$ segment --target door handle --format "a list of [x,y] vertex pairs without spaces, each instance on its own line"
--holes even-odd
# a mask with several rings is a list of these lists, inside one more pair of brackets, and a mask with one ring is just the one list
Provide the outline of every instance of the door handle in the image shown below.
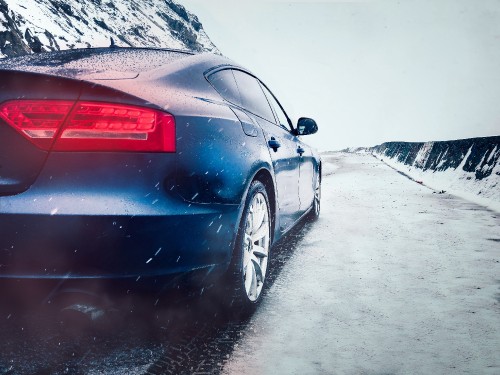
[[271,137],[271,138],[268,142],[269,147],[271,148],[276,152],[279,147],[281,147],[281,145],[279,141],[274,138],[276,137]]
[[302,155],[305,151],[305,149],[300,146],[297,148],[297,153],[301,154],[300,155],[301,157]]

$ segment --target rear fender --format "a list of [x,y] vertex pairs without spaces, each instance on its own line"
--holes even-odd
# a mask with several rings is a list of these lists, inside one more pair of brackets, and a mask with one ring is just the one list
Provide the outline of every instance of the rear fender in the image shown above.
[[196,116],[176,116],[177,142],[177,159],[176,186],[175,190],[184,200],[194,203],[207,204],[211,203],[240,205],[252,180],[253,176],[262,168],[269,168],[270,160],[262,133],[252,136],[246,135],[238,118],[226,105],[204,103],[212,109],[206,112],[212,113],[214,117],[203,114]]

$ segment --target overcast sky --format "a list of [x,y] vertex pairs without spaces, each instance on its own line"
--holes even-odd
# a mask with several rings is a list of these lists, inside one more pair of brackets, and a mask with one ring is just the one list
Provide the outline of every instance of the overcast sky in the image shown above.
[[332,150],[352,146],[369,146],[392,140],[413,141],[444,140],[481,136],[500,135],[500,1],[355,1],[290,1],[268,0],[237,1],[215,0],[178,0],[200,18],[207,33],[223,54],[250,69],[266,83],[294,116],[308,116],[317,120],[320,132],[306,139],[321,150]]

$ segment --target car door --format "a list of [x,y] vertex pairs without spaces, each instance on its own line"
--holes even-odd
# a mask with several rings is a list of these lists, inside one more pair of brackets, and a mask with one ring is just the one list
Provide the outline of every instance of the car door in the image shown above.
[[282,232],[286,231],[300,216],[299,183],[299,156],[297,153],[296,137],[291,134],[285,127],[278,126],[274,114],[258,80],[245,72],[238,70],[232,70],[242,99],[242,105],[247,111],[252,120],[262,129],[269,148],[269,152],[272,160],[275,175],[276,187],[278,197],[277,202],[277,210],[279,221],[279,227]]
[[292,130],[290,121],[287,115],[278,101],[265,85],[261,84],[262,87],[275,114],[277,121],[277,125],[288,131],[294,144],[296,155],[298,155],[299,171],[299,176],[298,191],[300,204],[299,211],[301,215],[312,206],[312,202],[314,198],[314,186],[313,182],[314,172],[314,159],[312,151],[310,147],[303,143],[300,137],[294,135],[288,129]]

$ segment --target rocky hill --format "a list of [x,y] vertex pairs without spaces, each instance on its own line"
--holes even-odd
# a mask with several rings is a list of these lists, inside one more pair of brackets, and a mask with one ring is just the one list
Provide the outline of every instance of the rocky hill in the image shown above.
[[181,5],[171,0],[0,0],[0,57],[8,57],[31,53],[79,48],[106,47],[111,45],[124,46],[172,48],[186,50],[219,52],[214,44],[210,41],[197,17],[189,12]]
[[441,191],[445,190],[487,205],[500,212],[500,136],[493,137],[486,137],[447,141],[414,143],[406,142],[389,142],[367,149],[374,155],[400,171],[408,175],[417,181]]

